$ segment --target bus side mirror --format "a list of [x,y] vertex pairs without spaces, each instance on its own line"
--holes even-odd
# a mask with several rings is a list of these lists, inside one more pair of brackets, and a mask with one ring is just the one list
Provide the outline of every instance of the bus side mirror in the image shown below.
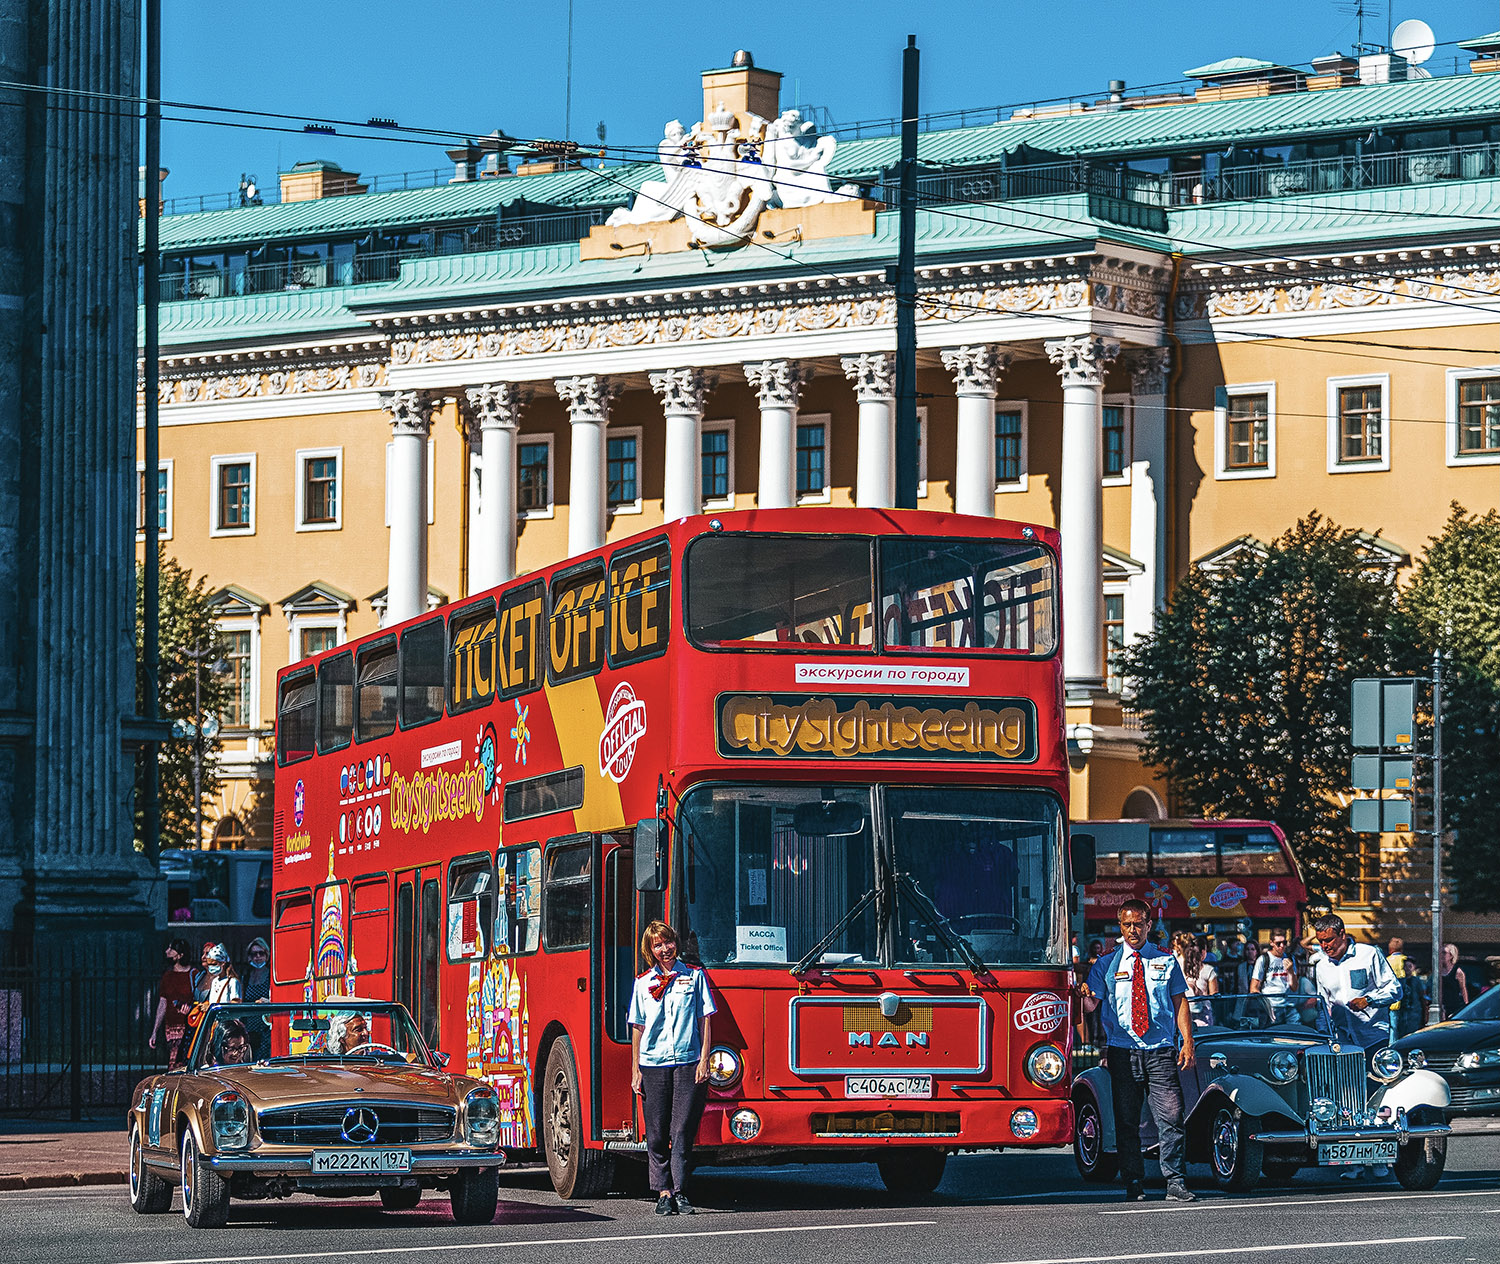
[[1095,881],[1097,873],[1095,835],[1087,833],[1070,833],[1069,854],[1072,873],[1072,880],[1075,885],[1087,885]]
[[659,818],[648,818],[639,820],[636,827],[633,856],[635,889],[644,892],[660,892],[664,888],[665,848],[668,826],[666,820]]

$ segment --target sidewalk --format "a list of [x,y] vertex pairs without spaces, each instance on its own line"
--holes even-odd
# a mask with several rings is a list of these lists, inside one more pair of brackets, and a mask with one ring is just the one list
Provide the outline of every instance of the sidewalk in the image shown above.
[[18,1121],[0,1121],[0,1191],[70,1186],[121,1184],[127,1182],[127,1142],[123,1127],[111,1125],[58,1125],[49,1121],[39,1127],[51,1130],[19,1131],[39,1126]]

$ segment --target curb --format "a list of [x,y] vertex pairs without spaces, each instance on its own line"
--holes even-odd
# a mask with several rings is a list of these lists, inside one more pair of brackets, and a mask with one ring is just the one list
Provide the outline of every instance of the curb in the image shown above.
[[87,1186],[117,1185],[127,1183],[127,1173],[123,1171],[105,1172],[95,1171],[80,1173],[50,1173],[25,1176],[0,1176],[0,1191]]

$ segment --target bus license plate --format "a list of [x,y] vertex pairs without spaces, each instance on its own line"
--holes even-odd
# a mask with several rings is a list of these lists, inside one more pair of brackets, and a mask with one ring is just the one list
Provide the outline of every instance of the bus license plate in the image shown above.
[[1394,1162],[1397,1156],[1397,1143],[1393,1141],[1360,1141],[1356,1142],[1336,1142],[1320,1143],[1318,1147],[1318,1164],[1325,1165],[1380,1164]]
[[369,1150],[313,1150],[311,1172],[318,1174],[363,1173],[387,1173],[408,1172],[411,1168],[411,1151],[404,1149],[373,1149]]
[[933,1094],[933,1077],[929,1075],[858,1075],[845,1077],[845,1098],[931,1098]]

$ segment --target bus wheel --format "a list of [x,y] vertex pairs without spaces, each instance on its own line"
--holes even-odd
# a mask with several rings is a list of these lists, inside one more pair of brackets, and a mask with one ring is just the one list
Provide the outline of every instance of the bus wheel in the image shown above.
[[544,1147],[551,1181],[557,1194],[564,1199],[589,1199],[602,1197],[612,1186],[614,1162],[610,1155],[585,1148],[583,1110],[571,1040],[564,1035],[553,1044],[547,1060],[542,1093]]
[[924,1197],[933,1193],[939,1184],[945,1171],[947,1156],[944,1151],[932,1148],[901,1148],[894,1148],[877,1159],[877,1168],[887,1190],[893,1194],[910,1197]]

